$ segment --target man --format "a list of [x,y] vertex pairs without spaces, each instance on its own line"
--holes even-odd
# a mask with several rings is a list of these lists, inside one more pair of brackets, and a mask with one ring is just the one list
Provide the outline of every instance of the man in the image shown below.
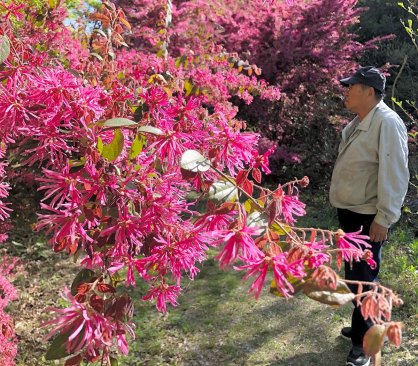
[[[369,236],[376,268],[372,269],[365,261],[345,263],[345,279],[371,282],[376,281],[381,261],[381,245],[387,238],[388,228],[400,218],[401,206],[407,191],[409,175],[408,162],[407,131],[400,117],[382,101],[385,87],[385,76],[375,67],[368,66],[361,68],[351,76],[341,80],[340,83],[347,88],[345,95],[345,106],[357,115],[343,130],[338,157],[335,164],[330,187],[330,202],[337,210],[341,228],[346,232],[358,231],[362,227],[362,234]],[[370,358],[363,353],[363,336],[371,325],[370,321],[363,318],[359,307],[354,306],[351,327],[343,328],[342,335],[352,339],[352,348],[347,358],[346,366],[366,366],[370,364]],[[353,292],[357,292],[357,286],[349,286]],[[368,289],[364,285],[363,292]]]

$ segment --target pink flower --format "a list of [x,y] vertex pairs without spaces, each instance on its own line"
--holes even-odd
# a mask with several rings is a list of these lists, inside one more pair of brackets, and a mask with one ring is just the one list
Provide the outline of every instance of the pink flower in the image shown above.
[[252,237],[259,235],[262,231],[262,229],[256,226],[252,227],[247,226],[246,221],[246,214],[243,214],[242,227],[234,230],[226,230],[214,231],[208,234],[214,239],[213,244],[225,243],[225,244],[222,250],[216,258],[216,259],[220,261],[220,267],[222,268],[228,267],[236,258],[240,253],[243,258],[250,259],[254,259],[262,256],[262,252],[257,247]]
[[272,262],[271,258],[264,255],[252,260],[246,260],[243,258],[248,264],[241,266],[237,266],[233,269],[240,270],[249,270],[242,279],[245,280],[251,276],[257,276],[256,280],[252,284],[250,289],[250,293],[253,293],[255,298],[258,299],[263,287],[269,267],[271,266]]
[[294,195],[286,195],[280,186],[274,193],[274,197],[276,202],[276,214],[282,217],[285,222],[291,225],[296,222],[295,216],[304,216],[306,213],[305,208],[305,204],[299,200],[298,196]]
[[164,283],[159,286],[152,288],[143,298],[143,300],[148,300],[157,299],[156,306],[157,310],[165,314],[167,310],[166,305],[168,301],[172,306],[176,307],[178,305],[177,298],[180,294],[181,290],[180,286],[170,286]]
[[276,148],[274,145],[273,147],[269,148],[264,154],[260,155],[259,155],[257,151],[253,151],[253,160],[250,164],[251,167],[255,169],[261,167],[262,171],[266,174],[270,174],[272,172],[269,168],[269,158],[271,154],[273,154]]
[[[72,304],[66,309],[49,308],[56,313],[57,317],[41,325],[43,326],[54,325],[54,327],[46,337],[47,340],[57,333],[64,334],[69,334],[66,344],[66,350],[68,354],[73,354],[84,350],[91,355],[97,355],[102,349],[107,353],[114,342],[122,353],[127,354],[128,350],[125,335],[126,331],[134,337],[131,323],[121,323],[117,314],[113,313],[108,317],[98,312],[87,303],[78,303],[66,287],[63,298]],[[106,311],[110,312],[110,308]]]
[[351,233],[346,233],[340,229],[336,233],[337,246],[341,250],[344,260],[348,262],[356,261],[360,261],[364,254],[364,248],[370,248],[372,247],[366,240],[370,238],[366,235],[361,235],[362,227],[359,231]]
[[302,279],[306,274],[304,270],[303,259],[296,261],[292,263],[288,263],[285,253],[281,253],[273,257],[266,256],[263,252],[258,258],[248,259],[241,257],[240,258],[248,264],[233,268],[237,270],[249,270],[243,278],[245,280],[251,276],[257,276],[250,289],[250,293],[253,293],[256,299],[258,298],[262,290],[268,270],[272,269],[277,288],[286,297],[290,297],[292,292],[294,292],[294,288],[287,279],[290,275],[295,278]]
[[305,269],[303,263],[304,262],[303,258],[292,263],[288,263],[285,253],[281,253],[273,257],[273,272],[276,283],[277,289],[287,298],[291,296],[294,291],[293,287],[287,279],[289,275],[293,277],[298,279],[302,279],[306,276]]

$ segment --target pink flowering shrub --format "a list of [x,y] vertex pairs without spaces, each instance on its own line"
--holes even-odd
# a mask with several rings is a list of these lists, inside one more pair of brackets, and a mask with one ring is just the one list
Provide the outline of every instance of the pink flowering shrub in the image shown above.
[[[319,164],[328,164],[333,160],[337,145],[336,128],[345,120],[339,115],[341,109],[340,100],[334,96],[341,93],[337,80],[356,67],[355,59],[366,49],[375,48],[378,41],[382,41],[385,37],[371,40],[365,44],[358,43],[351,30],[363,9],[355,8],[357,0],[318,0],[297,2],[280,0],[272,1],[257,0],[239,1],[226,0],[210,1],[171,1],[171,24],[161,37],[161,24],[165,18],[154,18],[165,8],[167,1],[132,0],[116,0],[115,3],[123,8],[133,25],[130,43],[138,50],[158,50],[162,43],[166,44],[171,55],[188,60],[203,59],[221,46],[229,55],[230,64],[241,73],[267,82],[280,88],[282,98],[265,98],[266,93],[242,92],[243,100],[235,99],[230,100],[240,108],[239,116],[247,121],[248,125],[262,135],[264,144],[259,149],[263,152],[272,145],[277,148],[271,159],[271,169],[275,175],[281,175],[283,164],[298,165],[303,161],[303,171],[315,175]],[[255,102],[248,106],[247,98],[251,96]],[[225,85],[229,90],[233,89],[233,85]]]
[[[230,56],[217,46],[203,57],[191,54],[185,58],[175,58],[163,53],[157,55],[144,51],[119,51],[125,44],[125,32],[132,28],[122,11],[106,0],[102,10],[90,16],[97,23],[91,35],[74,36],[62,26],[66,7],[53,2],[40,7],[30,4],[2,7],[5,14],[0,23],[2,68],[0,72],[0,142],[12,149],[21,167],[30,167],[34,172],[38,190],[42,195],[36,228],[49,236],[52,249],[80,259],[80,271],[69,288],[63,288],[63,297],[69,303],[65,309],[52,308],[53,318],[43,325],[52,327],[46,338],[54,338],[45,358],[50,360],[66,358],[66,366],[98,361],[110,366],[118,354],[127,354],[129,340],[134,337],[133,311],[135,299],[131,299],[125,288],[142,281],[148,286],[142,300],[155,301],[158,311],[167,312],[167,303],[176,307],[184,276],[194,279],[209,247],[218,247],[220,267],[245,271],[244,279],[255,278],[250,290],[257,298],[269,275],[272,280],[272,291],[289,299],[300,290],[313,299],[332,305],[341,305],[355,299],[362,301],[364,293],[353,294],[329,266],[334,254],[339,258],[371,261],[370,253],[361,246],[365,238],[354,234],[296,227],[297,217],[305,215],[305,205],[298,198],[298,187],[306,187],[309,181],[307,177],[277,186],[273,191],[260,186],[262,174],[271,172],[267,161],[274,152],[273,147],[260,156],[257,149],[259,135],[243,131],[245,123],[237,118],[237,108],[229,101],[234,96],[250,104],[255,94],[270,100],[278,100],[279,90],[229,65]],[[380,303],[386,301],[389,309],[400,300],[389,290],[375,283]],[[205,212],[196,212],[196,193],[207,202]],[[167,17],[168,7],[163,5],[154,15],[160,22]],[[392,324],[374,316],[372,320],[388,329]],[[45,13],[49,14],[41,24],[29,21]],[[2,202],[2,212],[7,215],[8,206]],[[24,13],[32,14],[34,18],[21,18]],[[0,199],[7,198],[7,185]]]

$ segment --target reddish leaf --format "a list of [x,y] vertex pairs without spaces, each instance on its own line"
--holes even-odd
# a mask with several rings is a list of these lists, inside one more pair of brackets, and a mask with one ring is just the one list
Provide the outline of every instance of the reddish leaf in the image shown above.
[[393,322],[387,329],[386,334],[390,342],[391,343],[395,345],[397,347],[399,347],[402,341],[402,324],[397,322]]
[[242,189],[249,195],[252,196],[253,192],[253,184],[250,180],[246,179],[245,180],[242,185]]
[[252,176],[257,183],[261,183],[261,180],[262,176],[260,170],[258,168],[254,168],[252,171]]
[[79,366],[81,364],[82,360],[82,356],[81,355],[77,355],[75,356],[70,358],[66,360],[64,366]]
[[93,294],[90,298],[89,304],[90,304],[92,308],[96,310],[97,312],[102,313],[104,309],[104,302],[103,298],[97,295]]
[[181,174],[183,179],[187,180],[192,179],[194,179],[198,174],[198,172],[195,172],[181,168],[180,167]]
[[86,300],[86,295],[84,294],[76,294],[74,298],[75,298],[76,301],[80,303],[84,303]]
[[87,283],[80,283],[82,284],[78,285],[77,289],[77,293],[81,295],[87,293],[90,289],[91,285]]
[[115,293],[116,291],[114,287],[108,284],[103,283],[99,283],[97,286],[97,290],[100,292],[105,293]]
[[242,186],[240,185],[247,180],[248,172],[248,170],[243,170],[239,171],[236,177],[236,183],[238,186]]
[[216,214],[226,214],[232,211],[237,209],[237,203],[229,202],[225,202],[218,208],[213,211]]

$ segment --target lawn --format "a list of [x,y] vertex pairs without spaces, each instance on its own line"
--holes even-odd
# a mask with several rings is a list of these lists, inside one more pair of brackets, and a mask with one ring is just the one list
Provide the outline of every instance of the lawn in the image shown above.
[[[217,365],[341,366],[351,345],[339,336],[340,328],[348,324],[351,305],[336,309],[332,309],[300,295],[288,301],[269,294],[268,283],[258,302],[247,294],[250,283],[242,282],[242,272],[220,270],[215,260],[216,251],[209,252],[209,259],[202,264],[201,271],[196,279],[188,282],[176,308],[170,308],[165,317],[158,313],[153,305],[140,300],[143,288],[129,289],[136,301],[135,322],[137,326],[137,338],[132,344],[130,355],[119,360],[119,365],[153,365]],[[11,310],[16,322],[16,330],[20,341],[18,362],[20,366],[54,365],[58,363],[44,361],[42,356],[49,345],[41,340],[47,331],[38,325],[47,318],[43,309],[54,304],[58,293],[77,272],[77,266],[62,255],[51,255],[44,239],[30,234],[21,228],[12,238],[18,244],[14,250],[25,264],[26,273],[17,277],[15,283],[20,290],[20,300],[13,305]],[[418,358],[418,262],[418,241],[407,224],[402,222],[393,229],[390,239],[384,247],[384,262],[381,277],[382,281],[400,293],[406,303],[403,307],[395,310],[394,317],[405,322],[404,342],[399,349],[385,345],[383,356],[383,366],[416,366]],[[333,211],[325,199],[307,195],[301,198],[308,202],[308,216],[301,221],[302,226],[337,227]]]

